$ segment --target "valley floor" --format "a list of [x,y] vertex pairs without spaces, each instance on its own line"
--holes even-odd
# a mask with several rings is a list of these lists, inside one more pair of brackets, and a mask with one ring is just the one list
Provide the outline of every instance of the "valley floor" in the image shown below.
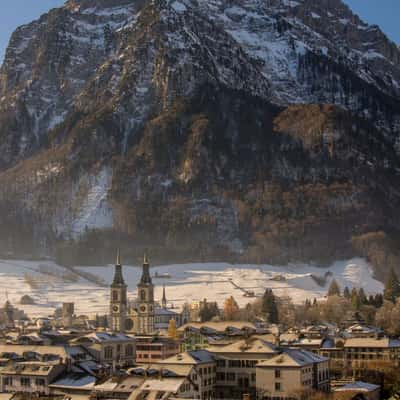
[[[383,291],[383,284],[373,277],[371,266],[364,259],[356,258],[349,260],[336,262],[327,268],[300,264],[285,266],[257,265],[234,265],[226,263],[182,264],[152,267],[153,281],[155,285],[155,299],[161,299],[163,286],[165,283],[168,304],[179,308],[186,302],[194,302],[206,298],[210,301],[216,301],[222,306],[225,299],[232,295],[241,307],[255,299],[244,296],[246,291],[253,292],[256,297],[261,296],[266,288],[272,288],[277,296],[290,296],[295,303],[301,303],[307,298],[324,298],[333,276],[342,288],[363,287],[367,295]],[[64,302],[74,302],[76,313],[91,315],[108,313],[109,301],[109,284],[112,280],[113,266],[76,267],[73,272],[50,262],[16,261],[0,260],[0,301],[4,302],[7,296],[14,306],[24,310],[30,317],[49,316]],[[129,298],[134,299],[137,284],[141,273],[141,268],[127,265],[124,269],[124,276],[130,290]],[[20,297],[27,294],[35,300],[35,305],[19,305]],[[327,274],[325,286],[320,286],[315,279],[322,280]]]

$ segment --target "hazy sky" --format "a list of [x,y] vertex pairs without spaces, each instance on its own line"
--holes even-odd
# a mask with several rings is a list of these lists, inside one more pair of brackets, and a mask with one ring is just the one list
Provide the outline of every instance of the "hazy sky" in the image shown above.
[[[0,27],[0,62],[2,61],[5,49],[12,32],[16,27],[22,24],[27,23],[38,17],[49,9],[63,4],[64,0],[1,0]],[[400,16],[400,0],[343,0],[353,8],[353,10],[369,23],[379,25],[388,35],[393,40],[400,44],[400,26],[398,20]]]

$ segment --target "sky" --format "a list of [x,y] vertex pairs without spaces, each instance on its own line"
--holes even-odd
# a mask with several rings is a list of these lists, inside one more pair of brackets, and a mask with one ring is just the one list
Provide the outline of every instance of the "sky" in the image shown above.
[[[51,8],[56,7],[64,3],[64,0],[1,0],[0,27],[0,62],[2,62],[5,49],[7,45],[11,34],[18,26],[29,22],[37,18],[43,13],[47,11]],[[400,15],[400,0],[344,0],[362,19],[371,24],[377,24],[396,43],[400,44],[400,24],[397,22]]]

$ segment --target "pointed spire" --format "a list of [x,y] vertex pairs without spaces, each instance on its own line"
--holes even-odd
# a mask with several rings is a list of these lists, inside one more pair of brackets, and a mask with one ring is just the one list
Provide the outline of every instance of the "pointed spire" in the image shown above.
[[120,250],[118,249],[117,253],[115,269],[114,277],[113,281],[113,285],[123,285],[125,284],[122,273],[122,267],[121,263]]
[[167,301],[166,296],[165,283],[163,286],[162,306],[165,310],[167,307]]
[[116,264],[116,265],[121,266],[121,261],[120,250],[118,247],[117,251]]
[[148,260],[147,253],[145,253],[143,259],[143,264],[142,275],[140,283],[143,284],[152,284],[152,282],[150,274],[150,265]]

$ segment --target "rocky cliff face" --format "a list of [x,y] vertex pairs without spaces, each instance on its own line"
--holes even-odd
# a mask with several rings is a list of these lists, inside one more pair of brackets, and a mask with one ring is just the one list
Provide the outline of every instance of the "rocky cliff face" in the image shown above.
[[395,244],[398,230],[400,123],[400,51],[377,27],[365,24],[339,0],[232,0],[141,0],[69,0],[63,8],[54,10],[13,33],[0,74],[0,209],[4,228],[0,230],[2,251],[38,250],[65,255],[72,245],[78,255],[82,248],[97,255],[105,254],[117,243],[131,243],[132,253],[146,247],[165,258],[228,258],[281,262],[342,257],[361,250],[353,241],[371,232],[384,231]]

